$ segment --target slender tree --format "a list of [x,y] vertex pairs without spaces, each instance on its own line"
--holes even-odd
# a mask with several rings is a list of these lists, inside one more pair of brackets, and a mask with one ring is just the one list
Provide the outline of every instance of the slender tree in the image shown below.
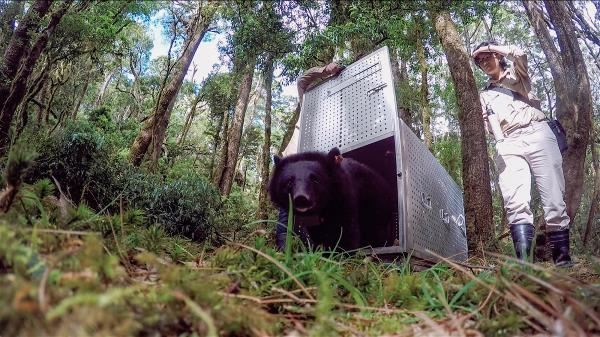
[[[7,149],[9,141],[9,131],[15,111],[27,93],[27,82],[40,56],[46,47],[51,36],[71,5],[72,0],[61,2],[60,7],[53,12],[48,23],[44,28],[28,51],[26,57],[23,55],[25,52],[22,45],[14,46],[13,41],[17,44],[24,43],[28,43],[18,37],[20,28],[16,30],[9,46],[6,50],[3,68],[0,83],[6,83],[10,81],[10,90],[7,92],[8,85],[0,84],[0,153],[4,153]],[[21,57],[19,59],[14,49],[20,50]],[[20,68],[17,74],[13,69],[16,67]],[[37,12],[32,17],[38,17]]]
[[17,23],[19,18],[23,15],[25,2],[20,1],[0,0],[0,55],[3,55],[6,47],[12,35],[17,27]]
[[566,184],[565,199],[569,216],[574,220],[580,204],[583,191],[585,155],[590,139],[592,108],[592,99],[587,71],[584,59],[578,43],[575,26],[569,14],[566,2],[548,1],[544,2],[548,17],[556,35],[555,39],[550,32],[540,1],[523,1],[524,5],[531,24],[539,40],[548,62],[553,79],[557,98],[556,107],[556,115],[564,126],[567,134],[569,148],[563,156],[563,168]]
[[398,94],[397,94],[396,98],[399,116],[416,135],[420,136],[420,131],[413,121],[414,121],[414,112],[411,103],[414,97],[412,94],[414,90],[410,82],[408,74],[408,69],[407,61],[408,57],[401,55],[399,57],[399,61],[392,57],[392,69],[394,69],[394,63],[396,63],[398,68],[396,77],[397,89]]
[[199,104],[201,102],[202,98],[202,94],[198,93],[194,98],[191,105],[190,110],[186,117],[182,130],[182,132],[178,141],[178,145],[183,145],[188,134],[195,117],[196,117]]
[[77,97],[71,116],[72,120],[76,120],[79,109],[84,98],[87,92],[87,89],[90,83],[92,76],[91,74],[93,65],[91,59],[86,59],[84,62],[86,65],[84,73],[84,83],[80,93]]
[[229,195],[233,182],[240,146],[240,142],[243,129],[243,124],[251,90],[254,71],[256,60],[256,55],[250,60],[246,59],[247,63],[243,68],[241,74],[241,79],[240,88],[232,122],[227,134],[227,145],[225,155],[220,158],[221,162],[218,167],[222,169],[217,174],[214,178],[220,190],[222,195]]
[[428,66],[427,63],[425,50],[426,46],[426,40],[423,35],[424,25],[420,17],[415,24],[416,25],[415,34],[416,50],[421,77],[420,92],[420,97],[421,119],[422,123],[424,140],[425,144],[430,151],[432,149],[433,139],[431,128],[431,108],[429,102]]
[[462,137],[461,142],[462,151],[464,199],[468,244],[470,254],[480,255],[484,249],[490,249],[493,243],[494,235],[492,204],[489,176],[489,168],[481,105],[474,77],[470,65],[470,58],[467,53],[449,13],[442,10],[432,10],[431,15],[435,25],[436,32],[444,50],[454,85],[459,109],[459,123]]
[[237,103],[229,127],[226,141],[227,149],[222,151],[223,154],[213,176],[213,182],[218,186],[222,194],[227,196],[230,192],[238,160],[241,160],[240,156],[250,155],[255,151],[246,146],[241,148],[240,143],[244,130],[248,130],[248,137],[255,128],[251,128],[251,123],[253,112],[246,117],[246,113],[255,67],[264,69],[264,55],[272,55],[273,62],[292,50],[292,43],[293,35],[285,26],[281,17],[284,13],[288,13],[295,5],[291,2],[249,1],[237,2],[229,16],[234,29],[229,46],[230,54],[234,60],[234,68],[239,76],[239,87]]
[[200,90],[204,101],[208,107],[208,117],[210,121],[206,133],[211,136],[211,140],[210,151],[211,155],[208,170],[210,178],[217,187],[218,181],[215,180],[215,176],[223,170],[217,167],[223,155],[219,149],[223,149],[222,143],[226,138],[229,119],[235,104],[235,84],[233,73],[217,73],[211,75],[204,81]]
[[37,0],[27,12],[25,16],[20,22],[9,41],[8,45],[5,50],[0,68],[0,107],[3,106],[10,92],[11,85],[25,55],[29,52],[30,42],[33,32],[37,31],[42,22],[42,18],[47,14],[50,8],[51,1],[47,0]]
[[270,169],[271,128],[272,92],[273,73],[274,69],[273,64],[273,54],[268,54],[265,64],[264,75],[264,85],[266,93],[264,115],[264,138],[261,155],[261,162],[259,202],[257,216],[258,219],[263,220],[267,219],[268,193],[268,185]]
[[204,1],[197,3],[197,8],[195,16],[187,24],[187,35],[181,57],[177,61],[173,72],[170,79],[164,86],[154,109],[153,115],[149,118],[136,138],[131,148],[130,158],[134,165],[140,165],[145,155],[149,151],[154,168],[158,163],[162,147],[170,117],[177,95],[194,56],[202,40],[209,29],[215,15],[218,3]]
[[117,67],[114,67],[106,73],[103,81],[96,96],[95,103],[94,101],[94,106],[95,108],[99,108],[102,104],[106,95],[107,90],[110,83],[114,77],[118,69]]

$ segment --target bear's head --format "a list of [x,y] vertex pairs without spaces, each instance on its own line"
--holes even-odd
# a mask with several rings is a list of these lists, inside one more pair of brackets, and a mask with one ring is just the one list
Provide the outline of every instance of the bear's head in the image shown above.
[[274,157],[275,165],[269,188],[271,199],[275,205],[287,209],[290,198],[295,212],[302,214],[317,214],[327,206],[335,193],[338,184],[336,171],[341,161],[340,151],[334,147],[329,153],[315,152],[309,152],[301,153],[282,158]]

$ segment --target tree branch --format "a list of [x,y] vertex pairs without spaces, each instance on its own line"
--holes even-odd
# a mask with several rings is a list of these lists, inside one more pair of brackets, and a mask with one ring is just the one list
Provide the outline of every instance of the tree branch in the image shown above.
[[536,32],[543,50],[548,59],[552,73],[554,78],[562,78],[564,71],[560,55],[554,43],[547,26],[543,17],[543,10],[536,1],[528,0],[524,0],[523,3],[524,7],[530,22]]

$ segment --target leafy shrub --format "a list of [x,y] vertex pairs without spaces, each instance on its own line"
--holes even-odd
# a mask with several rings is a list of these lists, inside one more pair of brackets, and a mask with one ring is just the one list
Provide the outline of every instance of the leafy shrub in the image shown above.
[[111,114],[109,109],[105,107],[100,107],[100,108],[92,110],[88,113],[88,119],[93,125],[98,127],[104,130],[108,131],[114,128],[114,123],[113,125]]
[[130,175],[124,195],[124,199],[128,200],[131,206],[144,210],[150,223],[157,223],[162,225],[167,232],[174,234],[179,234],[195,240],[204,240],[210,234],[210,223],[213,218],[214,210],[219,200],[219,195],[212,185],[203,177],[193,174],[173,180],[164,181],[161,176],[145,173],[139,171]]
[[[31,183],[43,179],[56,180],[63,193],[76,204],[87,204],[93,211],[107,210],[111,212],[120,212],[119,200],[123,200],[129,207],[142,210],[146,217],[146,224],[159,224],[167,233],[183,235],[194,240],[204,240],[210,232],[210,223],[219,200],[219,194],[206,179],[195,173],[182,174],[172,178],[166,178],[162,175],[148,173],[131,165],[119,158],[118,149],[114,144],[119,137],[105,130],[106,123],[111,123],[109,119],[105,118],[106,112],[100,109],[90,116],[89,121],[78,121],[58,130],[51,136],[41,140],[37,149],[39,155],[24,181]],[[101,127],[93,123],[105,125]]]
[[96,209],[107,205],[112,199],[119,184],[118,177],[123,170],[120,163],[111,159],[111,150],[104,137],[94,126],[86,122],[76,122],[68,125],[64,128],[58,130],[50,136],[40,141],[37,150],[39,155],[25,180],[30,183],[46,178],[51,180],[56,179],[63,193],[73,201],[77,203],[83,202]]
[[257,199],[245,192],[234,189],[230,195],[225,199],[219,211],[215,216],[215,223],[218,229],[219,233],[225,235],[234,240],[245,236],[257,228],[260,223],[257,224],[255,215],[257,207]]

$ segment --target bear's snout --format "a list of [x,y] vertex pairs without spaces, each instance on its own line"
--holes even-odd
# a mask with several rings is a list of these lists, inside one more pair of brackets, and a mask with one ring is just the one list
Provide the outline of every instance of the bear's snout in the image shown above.
[[299,212],[302,213],[310,211],[314,206],[314,202],[312,201],[308,195],[303,194],[299,194],[294,196],[293,203],[294,209]]

